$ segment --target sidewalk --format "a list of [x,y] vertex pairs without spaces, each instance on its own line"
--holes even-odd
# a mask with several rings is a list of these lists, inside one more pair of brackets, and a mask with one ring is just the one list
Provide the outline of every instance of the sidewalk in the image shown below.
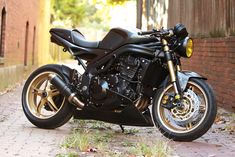
[[[63,141],[64,137],[68,136],[73,126],[69,123],[57,129],[53,130],[49,130],[41,129],[37,128],[30,123],[26,118],[22,110],[21,103],[21,97],[22,85],[12,91],[0,96],[0,157],[10,157],[14,156],[25,157],[43,157],[54,156],[61,152],[60,143]],[[173,147],[175,152],[176,152],[177,156],[184,157],[231,157],[235,155],[235,133],[233,132],[230,133],[222,130],[229,124],[214,124],[212,128],[202,137],[192,142],[170,142],[171,147]],[[162,139],[167,141],[167,139],[162,137],[162,136],[156,128],[134,127],[139,130],[139,136],[158,140]],[[152,134],[146,133],[151,131]]]
[[21,105],[21,99],[22,85],[12,91],[0,96],[0,155],[2,157],[10,157],[14,156],[25,157],[39,157],[55,156],[59,153],[60,147],[60,143],[64,137],[68,135],[71,129],[69,123],[57,129],[53,130],[49,130],[41,129],[37,128],[30,123],[26,118],[23,112]]

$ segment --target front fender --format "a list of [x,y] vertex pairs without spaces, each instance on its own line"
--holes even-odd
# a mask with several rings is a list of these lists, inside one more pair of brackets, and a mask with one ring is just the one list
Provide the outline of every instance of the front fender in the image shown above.
[[207,78],[198,74],[198,73],[190,71],[180,71],[182,72],[177,72],[177,76],[181,90],[182,91],[184,91],[188,82],[190,79],[191,78],[197,78],[207,80]]

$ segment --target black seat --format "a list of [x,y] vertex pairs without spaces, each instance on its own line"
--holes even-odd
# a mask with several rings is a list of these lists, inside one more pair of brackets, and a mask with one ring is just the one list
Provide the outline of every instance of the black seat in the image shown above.
[[82,47],[93,48],[98,48],[99,44],[99,42],[93,42],[87,41],[83,35],[84,34],[79,33],[81,32],[79,31],[75,29],[75,30],[72,31],[71,34],[74,45],[75,44]]
[[75,29],[76,30],[70,30],[58,28],[52,28],[50,31],[50,33],[54,33],[59,36],[68,41],[78,46],[90,48],[98,48],[99,44],[99,42],[92,42],[86,41],[86,40],[83,35],[82,33]]

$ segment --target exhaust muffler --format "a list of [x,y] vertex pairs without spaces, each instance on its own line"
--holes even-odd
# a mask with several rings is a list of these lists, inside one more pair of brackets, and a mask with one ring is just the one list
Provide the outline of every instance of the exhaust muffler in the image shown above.
[[62,95],[63,95],[67,98],[69,102],[73,104],[77,107],[81,109],[84,107],[84,103],[79,100],[76,96],[76,93],[73,93],[71,90],[62,79],[55,74],[50,74],[49,77],[50,83],[56,87]]

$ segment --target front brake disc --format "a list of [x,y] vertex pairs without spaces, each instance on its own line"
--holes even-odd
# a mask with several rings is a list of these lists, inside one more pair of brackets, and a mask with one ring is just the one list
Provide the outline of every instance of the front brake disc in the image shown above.
[[185,126],[189,123],[197,120],[200,114],[199,113],[200,102],[198,96],[191,90],[189,89],[185,92],[184,93],[183,98],[181,102],[181,107],[176,107],[167,112],[167,117],[176,124],[180,126]]

